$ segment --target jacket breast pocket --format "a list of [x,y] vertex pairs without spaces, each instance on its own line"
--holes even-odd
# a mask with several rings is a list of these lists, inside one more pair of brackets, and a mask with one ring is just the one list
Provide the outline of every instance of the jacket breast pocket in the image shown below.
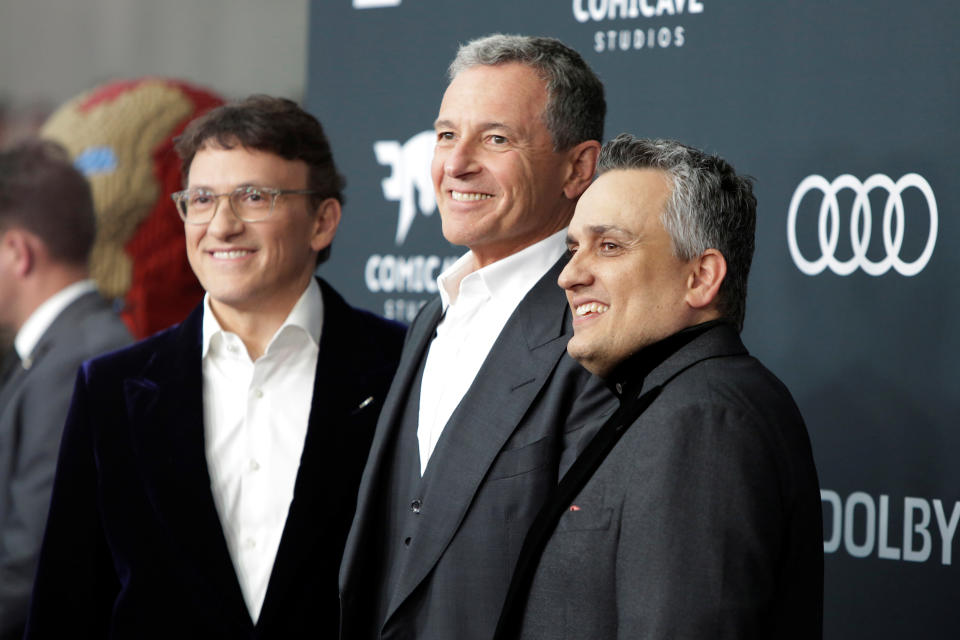
[[490,470],[488,477],[491,480],[513,477],[535,470],[550,464],[553,439],[548,436],[527,445],[515,448],[501,450]]
[[592,508],[588,506],[583,506],[576,510],[567,510],[559,519],[556,532],[572,531],[605,530],[609,529],[612,521],[613,509],[609,508]]

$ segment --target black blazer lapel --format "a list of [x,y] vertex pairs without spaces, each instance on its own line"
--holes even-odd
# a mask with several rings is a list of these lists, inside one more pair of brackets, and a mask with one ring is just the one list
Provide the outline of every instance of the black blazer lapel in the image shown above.
[[384,461],[396,436],[411,389],[412,384],[442,316],[441,300],[437,296],[423,308],[409,329],[399,364],[382,409],[360,486],[353,526],[347,539],[340,571],[340,591],[348,596],[351,590],[351,581],[363,577],[365,572],[361,569],[364,543],[367,535],[366,528],[375,522],[370,512],[377,507],[379,490],[382,485],[381,472],[386,467]]
[[[494,638],[498,640],[518,637],[529,590],[541,555],[555,528],[560,517],[576,497],[633,421],[624,421],[623,411],[617,410],[600,429],[561,480],[556,492],[544,506],[533,523],[524,542],[506,598]],[[638,416],[650,406],[662,390],[662,386],[656,385],[644,392],[638,400],[634,408]]]
[[[356,480],[342,476],[362,467],[370,446],[365,434],[373,412],[384,402],[377,381],[393,372],[384,354],[367,352],[357,319],[360,314],[350,307],[331,287],[321,280],[324,309],[324,317],[306,438],[290,507],[257,627],[264,629],[281,610],[291,586],[299,584],[298,575],[318,566],[310,560],[318,553],[332,558],[335,549],[342,546],[353,508]],[[336,576],[337,566],[323,568]],[[335,598],[335,584],[330,582],[331,597]],[[315,580],[319,576],[310,576],[303,580]],[[325,582],[325,576],[320,576],[318,582]]]
[[471,386],[445,428],[427,472],[433,475],[422,501],[431,507],[422,511],[418,535],[412,544],[409,553],[410,563],[402,573],[403,578],[388,609],[387,618],[394,612],[431,570],[452,538],[495,459],[522,419],[565,351],[572,330],[565,314],[566,300],[557,294],[556,280],[566,260],[560,260],[541,279],[524,299],[507,322]]
[[202,305],[197,307],[179,327],[168,334],[169,342],[160,344],[140,375],[124,379],[124,391],[134,450],[140,461],[145,488],[161,523],[185,551],[185,562],[190,563],[209,579],[210,589],[206,596],[219,601],[219,608],[233,610],[231,617],[238,620],[249,619],[213,500],[205,454],[203,423],[201,347]]

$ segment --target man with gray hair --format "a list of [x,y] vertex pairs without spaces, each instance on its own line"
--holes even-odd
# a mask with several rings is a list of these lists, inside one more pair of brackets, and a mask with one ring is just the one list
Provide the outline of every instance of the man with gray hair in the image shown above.
[[342,638],[488,639],[492,634],[526,530],[569,462],[578,442],[608,405],[612,412],[615,398],[563,351],[572,333],[570,312],[555,282],[565,262],[565,231],[578,199],[593,179],[605,114],[603,86],[578,54],[553,38],[495,35],[463,45],[450,67],[450,79],[436,121],[436,147],[431,169],[445,238],[470,250],[438,278],[439,297],[425,306],[410,328],[398,371],[379,419],[340,573]]
[[820,638],[822,633],[822,531],[818,483],[806,428],[790,393],[776,377],[747,352],[738,335],[745,315],[746,284],[753,252],[756,203],[751,184],[722,159],[672,141],[649,141],[623,134],[604,146],[599,163],[600,176],[579,201],[566,239],[572,257],[559,277],[575,319],[568,352],[617,392],[621,406],[587,444],[533,524],[522,550],[496,635],[497,639],[614,638]]

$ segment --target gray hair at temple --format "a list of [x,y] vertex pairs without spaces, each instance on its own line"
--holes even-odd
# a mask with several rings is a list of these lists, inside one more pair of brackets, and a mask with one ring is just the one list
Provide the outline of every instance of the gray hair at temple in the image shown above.
[[666,172],[674,182],[672,192],[660,219],[671,237],[674,254],[683,261],[699,257],[708,248],[716,249],[726,258],[727,272],[718,294],[720,312],[742,330],[745,314],[748,277],[755,245],[756,199],[753,193],[753,179],[748,176],[738,176],[732,166],[719,156],[711,155],[673,140],[638,139],[628,134],[621,134],[603,146],[598,162],[598,173],[620,169],[654,168]]
[[545,82],[549,98],[542,118],[552,137],[555,151],[567,150],[586,140],[602,140],[606,105],[603,85],[579,54],[555,38],[496,34],[471,41],[461,46],[447,73],[451,81],[462,71],[478,65],[491,66],[515,62],[532,67]]

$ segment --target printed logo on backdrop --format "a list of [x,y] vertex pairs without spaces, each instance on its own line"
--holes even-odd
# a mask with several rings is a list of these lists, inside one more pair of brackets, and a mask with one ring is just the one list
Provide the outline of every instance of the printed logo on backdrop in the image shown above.
[[[397,223],[394,241],[396,247],[403,246],[416,220],[431,217],[437,208],[431,174],[431,165],[436,135],[433,130],[426,130],[416,134],[404,142],[393,140],[377,140],[372,147],[378,164],[389,168],[390,174],[380,182],[385,201],[397,204]],[[384,300],[383,314],[389,318],[410,322],[427,299],[422,294],[437,294],[436,277],[455,260],[457,256],[420,255],[404,255],[392,251],[388,253],[374,253],[368,257],[364,271],[364,282],[369,292],[389,295]],[[415,297],[396,297],[396,294],[421,294]]]
[[675,19],[704,13],[704,0],[572,0],[572,11],[574,19],[581,24],[588,24],[595,28],[592,37],[592,49],[598,53],[637,51],[683,47],[686,42],[686,30],[684,26],[675,24]]
[[844,498],[836,492],[828,489],[820,489],[824,526],[824,554],[843,552],[854,558],[868,558],[874,556],[886,560],[951,565],[954,542],[960,517],[960,502],[951,503],[936,499],[906,496],[899,500],[891,500],[889,495],[882,494],[876,497],[864,491],[854,491]]
[[356,9],[368,9],[390,7],[399,6],[402,0],[353,0],[353,7]]
[[[933,254],[938,232],[938,208],[932,188],[923,177],[915,173],[909,173],[895,181],[886,175],[876,173],[862,182],[852,175],[844,174],[830,181],[819,175],[810,175],[801,182],[792,196],[787,217],[787,237],[790,252],[798,270],[813,277],[828,268],[837,275],[846,276],[859,269],[872,276],[882,276],[892,268],[903,276],[914,276],[921,272]],[[798,227],[809,228],[813,223],[810,212],[819,209],[816,224],[817,248],[814,253],[801,251],[798,240]],[[904,247],[906,234],[923,241],[922,249],[912,255]],[[842,233],[849,233],[849,249],[838,251]],[[805,208],[806,216],[800,214],[805,199],[814,206]],[[871,245],[877,247],[875,259],[869,256]],[[878,204],[879,226],[873,204]]]

